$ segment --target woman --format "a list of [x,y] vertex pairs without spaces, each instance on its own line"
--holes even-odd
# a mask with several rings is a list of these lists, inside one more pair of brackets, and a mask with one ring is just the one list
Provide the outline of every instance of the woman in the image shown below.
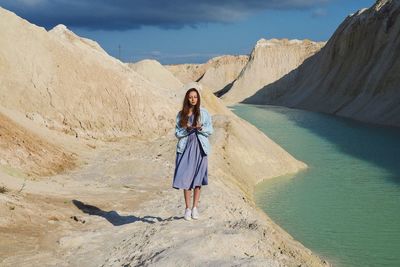
[[[202,185],[208,185],[208,155],[211,150],[208,138],[213,132],[211,117],[206,109],[200,106],[200,96],[197,89],[191,88],[186,93],[183,102],[182,110],[177,113],[176,120],[175,136],[178,138],[177,148],[176,163],[172,188],[184,190],[185,207],[184,220],[199,219],[198,204],[200,196],[200,190]],[[190,209],[191,189],[194,189],[193,204],[192,210]]]

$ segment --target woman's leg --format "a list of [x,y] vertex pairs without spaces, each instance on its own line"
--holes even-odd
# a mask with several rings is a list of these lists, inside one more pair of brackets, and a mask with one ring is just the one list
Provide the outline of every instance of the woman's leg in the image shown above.
[[201,187],[200,186],[196,186],[194,190],[193,205],[193,207],[197,207],[198,206],[198,202],[200,197],[200,191]]
[[191,192],[191,190],[189,189],[184,189],[184,196],[186,208],[190,208]]

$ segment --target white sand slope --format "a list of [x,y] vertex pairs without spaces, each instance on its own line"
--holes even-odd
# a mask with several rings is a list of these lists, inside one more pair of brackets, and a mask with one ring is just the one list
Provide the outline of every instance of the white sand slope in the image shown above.
[[157,61],[153,60],[146,59],[135,63],[128,63],[128,66],[151,82],[159,87],[167,89],[170,91],[175,91],[179,89],[183,86],[182,82],[177,79],[174,75]]
[[[201,91],[202,103],[212,115],[215,132],[210,138],[212,153],[210,157],[210,186],[204,187],[201,202],[202,219],[196,228],[182,219],[182,192],[172,188],[176,140],[174,135],[175,117],[182,100],[183,89],[173,90],[160,85],[172,81],[161,67],[151,75],[144,70],[145,77],[108,55],[91,41],[80,38],[61,25],[48,32],[29,23],[4,9],[0,9],[0,63],[0,119],[2,124],[0,154],[6,160],[0,161],[0,188],[0,219],[0,266],[132,266],[144,264],[162,266],[213,265],[229,265],[233,263],[256,266],[299,266],[324,266],[326,263],[283,231],[255,206],[252,196],[254,184],[261,180],[298,171],[305,168],[305,164],[295,159],[256,128],[235,115],[205,86]],[[33,178],[26,173],[36,174]]]
[[169,70],[184,83],[197,81],[209,88],[214,93],[223,89],[234,81],[236,80],[243,68],[247,63],[249,57],[244,55],[232,56],[234,55],[225,55],[212,58],[203,64],[190,64],[168,65],[164,66]]
[[272,40],[260,39],[256,44],[250,56],[249,62],[247,64],[228,92],[221,97],[226,104],[231,105],[240,102],[244,99],[252,95],[263,87],[279,79],[300,65],[304,60],[318,51],[325,43],[306,40],[270,39]]
[[206,63],[207,67],[205,72],[199,81],[202,85],[203,84],[209,88],[214,92],[220,91],[230,84],[235,81],[244,67],[247,63],[249,57],[244,55],[240,56],[232,56],[229,55],[225,56],[216,57],[211,59]]
[[[173,96],[169,90],[164,90],[155,86],[121,62],[109,56],[92,41],[88,42],[60,26],[48,33],[44,29],[31,24],[8,11],[0,8],[0,31],[3,37],[0,42],[0,102],[4,107],[24,113],[30,113],[44,121],[48,127],[80,137],[109,138],[128,135],[143,136],[147,138],[154,137],[165,132],[173,122],[167,119],[173,117],[175,108]],[[158,118],[155,124],[147,122],[152,118]]]
[[50,33],[58,36],[62,38],[69,43],[72,43],[77,46],[82,48],[86,46],[89,46],[91,52],[93,48],[94,49],[101,53],[106,54],[107,54],[105,50],[96,42],[92,40],[78,36],[67,28],[64,24],[59,24],[51,30],[48,32]]
[[369,9],[363,9],[354,14],[348,16],[337,29],[324,48],[319,52],[305,61],[300,67],[282,79],[264,88],[251,97],[243,102],[260,104],[264,103],[288,106],[329,113],[364,121],[382,124],[400,126],[400,85],[400,51],[400,0],[386,0],[378,1]]
[[176,77],[183,83],[187,83],[195,81],[198,81],[204,73],[206,69],[204,64],[176,64],[172,65],[164,65],[166,69],[167,69]]
[[70,168],[74,167],[75,163],[75,158],[74,154],[51,142],[47,139],[37,135],[30,130],[20,125],[5,115],[4,113],[0,112],[0,148],[0,173],[3,172],[15,175],[26,175],[34,177],[39,176],[47,176],[56,174]]

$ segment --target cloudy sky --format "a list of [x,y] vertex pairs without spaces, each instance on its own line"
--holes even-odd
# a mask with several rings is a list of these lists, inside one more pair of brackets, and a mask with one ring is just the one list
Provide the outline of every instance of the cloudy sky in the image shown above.
[[185,63],[201,63],[214,56],[226,54],[248,54],[259,38],[271,38],[308,39],[326,42],[346,16],[362,8],[371,6],[375,0],[262,0],[194,0],[0,0],[0,6],[9,10],[37,25],[50,29],[58,24],[63,24],[79,35],[95,40],[110,54],[127,62],[133,62],[146,58],[154,58],[164,64]]

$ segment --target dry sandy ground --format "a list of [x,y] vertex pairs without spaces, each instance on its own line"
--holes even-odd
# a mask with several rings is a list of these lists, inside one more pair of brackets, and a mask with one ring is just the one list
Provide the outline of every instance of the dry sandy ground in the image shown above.
[[182,191],[171,188],[176,139],[169,137],[164,137],[151,142],[127,140],[116,143],[102,143],[84,156],[86,164],[72,171],[40,180],[32,181],[14,177],[1,177],[8,185],[9,191],[0,195],[1,209],[0,234],[1,238],[0,253],[0,266],[135,266],[139,265],[170,266],[238,265],[249,266],[323,266],[325,263],[285,233],[254,205],[253,201],[232,184],[226,174],[210,161],[209,185],[203,187],[199,207],[201,218],[197,221],[185,221],[182,216],[184,208]]

